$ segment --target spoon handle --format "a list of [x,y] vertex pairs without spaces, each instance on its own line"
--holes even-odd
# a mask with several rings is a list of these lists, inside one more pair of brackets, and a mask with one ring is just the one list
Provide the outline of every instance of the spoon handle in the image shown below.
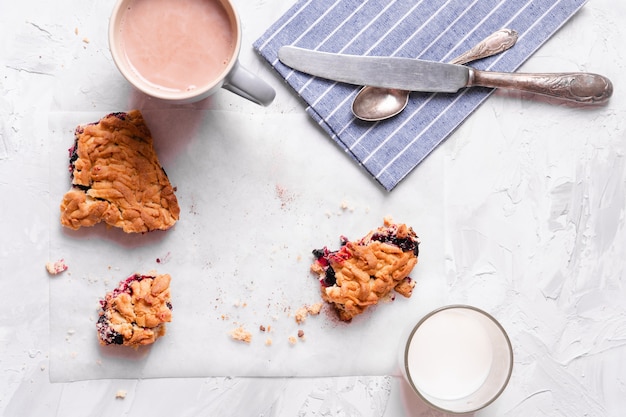
[[468,86],[480,86],[484,87],[512,89],[534,93],[586,104],[600,104],[608,101],[613,92],[612,82],[607,78],[597,74],[577,72],[569,73],[539,73],[535,74],[521,73],[507,73],[484,71],[470,69]]
[[510,48],[517,42],[518,36],[517,31],[510,29],[502,29],[493,33],[489,36],[481,41],[472,48],[449,62],[452,64],[456,64],[460,65],[500,53]]

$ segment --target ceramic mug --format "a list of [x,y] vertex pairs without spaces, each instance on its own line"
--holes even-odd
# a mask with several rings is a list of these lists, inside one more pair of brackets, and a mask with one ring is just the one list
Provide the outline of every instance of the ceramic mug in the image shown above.
[[177,104],[196,102],[206,98],[220,89],[224,88],[258,104],[267,105],[273,101],[275,93],[272,87],[239,64],[238,59],[242,36],[240,18],[229,0],[118,0],[114,7],[109,24],[109,46],[114,61],[120,72],[133,86],[147,95]]

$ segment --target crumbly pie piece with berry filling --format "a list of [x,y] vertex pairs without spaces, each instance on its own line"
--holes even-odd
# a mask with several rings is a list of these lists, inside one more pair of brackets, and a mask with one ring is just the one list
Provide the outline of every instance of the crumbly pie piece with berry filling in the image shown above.
[[161,166],[153,146],[153,139],[140,111],[133,110],[129,112],[111,113],[97,122],[77,127],[75,131],[75,142],[70,151],[70,164],[69,169],[72,179],[72,187],[63,197],[60,208],[62,225],[75,230],[81,227],[92,226],[102,221],[111,226],[122,228],[126,233],[140,233],[155,230],[166,230],[175,224],[179,217],[180,209],[172,186],[165,172]]
[[388,297],[393,290],[407,298],[411,296],[415,283],[409,276],[418,259],[419,239],[411,227],[404,224],[396,224],[389,218],[384,218],[384,225],[372,231],[359,240],[353,242],[342,236],[342,247],[335,252],[325,248],[312,251],[317,260],[311,266],[311,271],[318,275],[321,286],[322,298],[334,307],[342,321],[350,321],[370,306],[377,304],[382,299]]
[[169,274],[158,275],[154,272],[147,275],[134,274],[119,284],[117,288],[106,294],[105,298],[100,301],[101,308],[96,326],[98,339],[101,345],[123,345],[135,348],[153,343],[160,337],[165,335],[166,331],[165,322],[171,322],[172,314],[172,306],[170,300],[170,282],[171,278]]

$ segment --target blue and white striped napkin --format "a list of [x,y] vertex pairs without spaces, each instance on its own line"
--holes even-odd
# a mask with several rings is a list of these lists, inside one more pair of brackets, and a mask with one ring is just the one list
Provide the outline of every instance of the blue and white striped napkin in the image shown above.
[[455,94],[412,93],[406,110],[394,118],[380,122],[361,122],[351,114],[351,103],[360,87],[335,82],[310,76],[293,70],[278,61],[277,52],[282,45],[289,45],[329,52],[361,55],[398,56],[448,62],[499,28],[515,29],[519,35],[518,43],[508,52],[470,64],[477,69],[513,72],[565,23],[587,0],[300,0],[277,21],[254,43],[254,47],[307,103],[307,111],[345,151],[349,152],[384,188],[390,191],[490,95],[492,90],[481,88],[467,89]]

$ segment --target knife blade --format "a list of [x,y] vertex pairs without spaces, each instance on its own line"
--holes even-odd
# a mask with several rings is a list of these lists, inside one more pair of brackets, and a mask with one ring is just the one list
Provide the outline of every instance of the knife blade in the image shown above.
[[608,101],[613,91],[613,86],[609,79],[598,74],[579,72],[529,74],[525,73],[507,73],[477,70],[466,66],[399,57],[361,56],[322,52],[291,46],[282,46],[278,52],[279,61],[296,70],[319,77],[350,84],[415,91],[454,93],[465,87],[477,86],[514,89],[587,104],[599,104]]
[[376,87],[401,89],[410,91],[455,92],[467,85],[469,76],[468,68],[460,65],[444,64],[428,61],[396,57],[362,56],[329,53],[316,51],[290,46],[282,46],[278,54],[280,61],[293,69],[323,78],[355,85],[368,85]]

